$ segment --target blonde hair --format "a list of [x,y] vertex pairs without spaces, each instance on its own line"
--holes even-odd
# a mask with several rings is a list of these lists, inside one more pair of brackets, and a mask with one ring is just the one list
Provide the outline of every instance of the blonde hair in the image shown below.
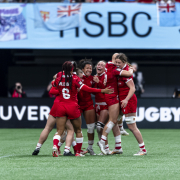
[[128,60],[127,56],[123,53],[119,53],[116,57],[115,59],[120,59],[123,63],[127,63],[129,66],[133,66],[128,62]]

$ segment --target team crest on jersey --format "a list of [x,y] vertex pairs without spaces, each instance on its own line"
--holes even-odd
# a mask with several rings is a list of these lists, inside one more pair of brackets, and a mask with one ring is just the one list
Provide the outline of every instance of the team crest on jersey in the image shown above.
[[92,84],[92,81],[89,82]]
[[82,85],[83,84],[80,80],[79,83],[79,85]]
[[82,82],[84,82],[84,79],[82,79]]

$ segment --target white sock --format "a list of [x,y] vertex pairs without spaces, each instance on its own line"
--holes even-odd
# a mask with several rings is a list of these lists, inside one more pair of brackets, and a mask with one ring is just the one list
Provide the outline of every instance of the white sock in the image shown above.
[[43,144],[37,143],[36,149],[40,149],[42,145]]
[[94,140],[88,140],[88,148],[91,149],[92,149],[94,142]]
[[60,147],[61,147],[63,143],[59,142],[58,145]]
[[64,152],[69,153],[70,151],[70,147],[66,146],[65,147]]
[[109,144],[105,145],[105,150],[109,150],[109,145],[107,145]]
[[140,144],[139,145],[140,150],[147,151],[145,150],[145,146],[144,142]]
[[75,145],[76,147],[76,143],[75,139],[72,143],[73,148]]
[[120,125],[119,123],[118,125],[121,131],[122,128],[123,130],[123,121]]
[[107,137],[103,135],[102,135],[101,138],[100,142],[105,146],[105,141],[106,143]]
[[115,149],[121,149],[121,135],[119,135],[115,137]]

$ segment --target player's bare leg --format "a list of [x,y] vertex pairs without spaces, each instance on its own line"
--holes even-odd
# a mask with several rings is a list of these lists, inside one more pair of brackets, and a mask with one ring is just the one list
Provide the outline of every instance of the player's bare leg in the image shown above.
[[62,135],[65,129],[66,121],[67,121],[67,117],[65,116],[63,117],[57,117],[56,119],[57,133],[53,138],[53,149],[52,153],[53,157],[58,157],[59,153],[58,155],[58,145],[60,141]]
[[72,124],[74,128],[74,130],[76,134],[76,139],[77,147],[77,151],[75,155],[76,156],[85,156],[81,154],[80,155],[82,145],[83,143],[83,137],[81,129],[81,123],[82,125],[81,119],[81,115],[79,118],[72,120],[71,121]]
[[[101,140],[101,136],[102,136],[103,129],[108,120],[109,116],[108,110],[103,110],[100,112],[100,116],[99,114],[95,114],[97,115],[97,127],[96,127],[98,135],[99,140]],[[108,140],[106,140],[105,145],[105,149],[107,152],[107,154],[111,154],[113,152],[111,151],[110,151],[108,143]],[[99,153],[101,154],[97,154],[99,155],[103,155],[103,153]]]
[[136,154],[133,155],[137,156],[142,155],[146,155],[147,153],[146,149],[145,148],[145,147],[141,133],[137,127],[136,122],[132,122],[135,121],[136,113],[128,113],[130,114],[126,114],[125,117],[126,122],[129,129],[134,135],[139,145],[140,151]]
[[52,130],[56,122],[56,119],[51,115],[49,115],[47,121],[46,125],[42,132],[41,132],[39,140],[37,144],[36,148],[32,154],[33,155],[38,155],[39,152],[41,147],[46,140],[49,134]]
[[66,123],[67,132],[66,143],[64,151],[64,156],[72,156],[74,155],[70,152],[70,148],[74,138],[74,130],[73,126],[70,121],[69,118]]
[[88,146],[87,150],[90,154],[91,155],[96,155],[93,150],[94,138],[94,133],[96,118],[95,110],[94,109],[85,111],[84,112],[83,114],[87,125],[88,144]]
[[123,126],[123,115],[124,114],[118,116],[118,125],[122,136],[129,136],[129,133],[127,133]]
[[119,103],[118,103],[116,104],[115,104],[111,106],[109,106],[109,118],[108,122],[105,126],[103,130],[102,137],[101,135],[101,139],[98,143],[99,146],[101,151],[103,154],[107,154],[107,152],[105,150],[105,143],[107,139],[107,136],[117,122],[117,120],[119,113]]

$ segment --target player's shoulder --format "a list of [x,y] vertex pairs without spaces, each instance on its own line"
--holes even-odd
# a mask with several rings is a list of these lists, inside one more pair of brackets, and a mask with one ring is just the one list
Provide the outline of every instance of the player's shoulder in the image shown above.
[[127,63],[124,68],[123,69],[123,70],[127,70],[128,72],[129,68],[129,65]]
[[75,74],[73,74],[72,78],[73,76],[73,80],[80,80],[80,78]]
[[58,78],[62,75],[62,71],[58,72],[56,77]]
[[113,63],[111,62],[113,61],[108,61],[110,62],[106,63],[106,69],[110,71],[116,69],[116,65]]

